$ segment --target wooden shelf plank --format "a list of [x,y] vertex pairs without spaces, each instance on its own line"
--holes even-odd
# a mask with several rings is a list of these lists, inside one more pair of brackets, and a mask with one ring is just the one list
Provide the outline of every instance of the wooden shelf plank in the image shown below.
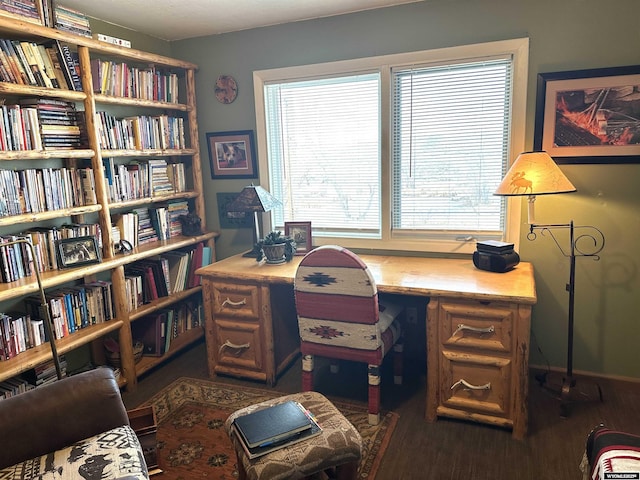
[[0,151],[0,161],[25,160],[54,159],[57,158],[90,158],[95,155],[95,151],[90,149],[61,149],[57,150],[34,150],[12,151]]
[[97,205],[92,205],[56,210],[52,210],[44,212],[32,213],[6,217],[0,217],[0,226],[5,226],[24,223],[34,222],[58,218],[67,217],[74,215],[79,215],[96,212],[102,209],[102,205],[96,204]]
[[171,200],[193,198],[198,196],[197,192],[188,191],[190,192],[182,192],[164,196],[159,196],[148,198],[130,200],[119,202],[110,203],[110,208],[129,208],[137,206],[145,205],[149,205],[154,203],[163,202]]
[[[52,360],[51,348],[48,342],[21,353],[10,359],[0,362],[0,382],[20,374],[41,364]],[[123,320],[112,320],[104,323],[87,327],[56,341],[57,350],[59,355],[64,354],[76,348],[111,332],[118,330],[123,324]]]
[[94,94],[94,98],[96,103],[110,104],[124,106],[148,107],[149,108],[167,109],[179,111],[189,111],[189,106],[184,104],[165,102],[134,98],[113,96],[101,94]]
[[101,151],[104,157],[125,157],[129,156],[144,157],[155,157],[162,156],[160,157],[179,156],[190,156],[194,154],[195,150],[191,149],[173,150],[148,149],[144,150],[114,150],[104,149]]
[[174,293],[166,297],[162,297],[140,307],[133,312],[130,313],[130,321],[134,321],[142,317],[150,314],[158,310],[169,306],[187,298],[201,291],[203,287],[199,286],[180,292]]
[[23,85],[4,82],[0,82],[0,93],[11,95],[24,95],[41,97],[54,98],[78,102],[82,101],[86,98],[86,94],[81,91],[77,91],[54,88],[49,88],[30,85]]
[[[168,240],[156,242],[137,247],[129,254],[121,254],[109,259],[105,259],[100,263],[92,264],[77,268],[56,270],[41,273],[41,278],[44,288],[47,289],[113,269],[118,266],[129,264],[153,256],[215,238],[219,234],[210,232],[199,236],[189,237],[179,236]],[[39,292],[35,276],[8,283],[0,283],[0,302]]]

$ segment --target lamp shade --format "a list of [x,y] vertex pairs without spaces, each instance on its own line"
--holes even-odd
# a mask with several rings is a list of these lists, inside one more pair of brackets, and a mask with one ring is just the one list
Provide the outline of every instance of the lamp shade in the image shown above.
[[494,195],[508,196],[539,195],[575,192],[576,188],[567,178],[549,155],[543,151],[521,153],[516,159],[495,192]]
[[263,188],[252,184],[243,188],[243,189],[233,202],[230,203],[227,207],[227,211],[232,212],[266,212],[271,210],[277,206],[281,205],[280,201]]

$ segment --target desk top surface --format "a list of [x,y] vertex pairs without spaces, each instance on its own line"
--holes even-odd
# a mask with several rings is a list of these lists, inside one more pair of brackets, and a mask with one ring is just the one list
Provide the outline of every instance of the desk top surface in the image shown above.
[[[440,296],[508,301],[526,304],[535,304],[537,300],[532,264],[522,261],[511,271],[504,273],[489,272],[477,269],[470,259],[431,258],[384,255],[358,255],[367,265],[373,276],[380,292],[408,295],[433,296]],[[297,267],[303,257],[298,255],[290,262],[277,265],[259,263],[254,259],[237,255],[218,261],[195,272],[205,278],[220,281],[245,281],[261,283],[293,283]]]

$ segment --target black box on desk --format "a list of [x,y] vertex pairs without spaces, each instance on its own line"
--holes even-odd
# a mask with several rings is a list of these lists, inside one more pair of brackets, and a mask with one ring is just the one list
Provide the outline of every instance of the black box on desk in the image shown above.
[[519,255],[514,250],[514,244],[504,242],[489,240],[490,241],[477,242],[477,250],[473,255],[473,262],[476,268],[488,271],[502,273],[512,269],[519,263],[520,259]]

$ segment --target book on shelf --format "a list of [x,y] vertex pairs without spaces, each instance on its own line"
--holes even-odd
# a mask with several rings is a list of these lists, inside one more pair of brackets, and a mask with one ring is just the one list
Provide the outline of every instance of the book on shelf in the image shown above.
[[53,10],[54,16],[54,24],[55,28],[87,37],[92,37],[91,29],[89,21],[85,14],[77,10],[61,5],[57,2],[55,2]]
[[43,24],[41,12],[40,0],[0,0],[0,14],[14,19],[42,25]]
[[163,254],[162,256],[167,259],[169,268],[170,286],[170,291],[173,293],[177,293],[182,291],[185,289],[187,276],[188,266],[190,259],[189,253],[178,251],[171,251]]
[[77,52],[71,50],[69,46],[65,44],[62,44],[56,40],[52,42],[59,53],[61,66],[63,66],[63,72],[71,89],[78,91],[82,91],[82,86],[80,73],[79,60]]
[[152,313],[151,314],[138,319],[131,324],[132,336],[134,343],[139,340],[143,345],[143,355],[158,357],[164,355],[166,319],[167,315],[166,311]]
[[298,402],[292,401],[282,403],[267,407],[236,418],[232,423],[232,428],[249,459],[258,457],[279,449],[307,439],[319,434],[322,430],[308,410]]

